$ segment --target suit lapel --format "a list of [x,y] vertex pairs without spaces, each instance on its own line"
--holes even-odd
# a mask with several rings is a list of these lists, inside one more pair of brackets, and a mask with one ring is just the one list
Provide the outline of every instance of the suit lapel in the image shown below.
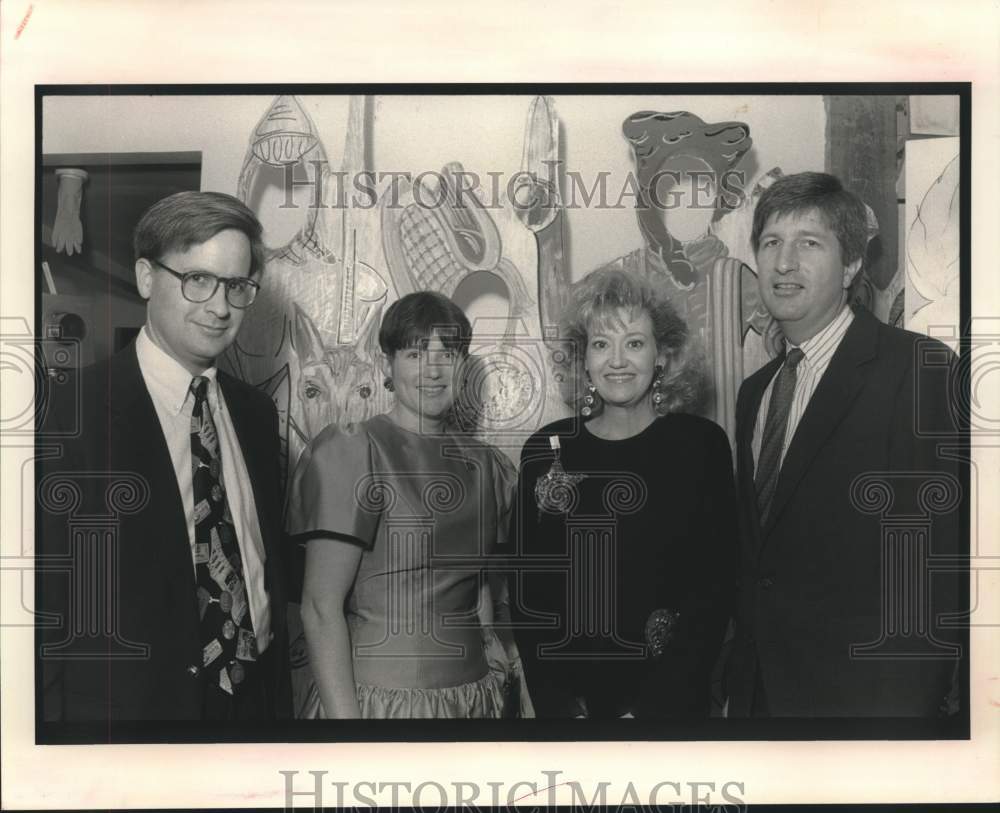
[[743,508],[746,518],[747,527],[751,529],[755,549],[759,549],[761,541],[759,516],[754,481],[755,462],[753,458],[752,445],[755,426],[765,390],[783,361],[783,356],[771,361],[745,382],[741,396],[740,407],[737,412],[737,467],[738,489],[743,498]]
[[822,445],[844,417],[865,384],[866,375],[863,365],[875,356],[877,344],[877,321],[866,309],[857,309],[854,319],[812,396],[801,418],[783,462],[763,537],[766,539]]
[[126,470],[140,473],[147,480],[150,491],[150,509],[147,513],[148,540],[166,539],[167,544],[157,546],[157,554],[161,557],[162,573],[186,573],[193,595],[194,583],[186,518],[173,464],[157,414],[141,373],[133,343],[112,360],[108,390],[108,405],[111,418],[110,433],[114,464]]

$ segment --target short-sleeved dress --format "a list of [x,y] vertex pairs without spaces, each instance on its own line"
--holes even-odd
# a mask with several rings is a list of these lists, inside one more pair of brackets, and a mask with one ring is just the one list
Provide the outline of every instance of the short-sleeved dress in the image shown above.
[[[499,644],[491,633],[482,629],[477,611],[483,574],[501,534],[507,530],[516,476],[512,464],[494,448],[454,434],[427,436],[404,430],[383,414],[349,428],[327,427],[303,452],[290,487],[287,525],[293,541],[331,534],[364,548],[356,580],[344,606],[352,643],[357,694],[363,718],[486,718],[503,716],[507,676],[495,657],[486,658]],[[313,686],[300,717],[323,717],[318,691]]]

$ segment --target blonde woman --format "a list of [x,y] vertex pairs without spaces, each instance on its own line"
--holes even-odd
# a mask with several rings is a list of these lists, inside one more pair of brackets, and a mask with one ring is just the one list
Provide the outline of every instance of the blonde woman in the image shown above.
[[622,271],[600,269],[577,285],[564,318],[564,334],[576,344],[581,387],[576,416],[545,426],[526,443],[521,460],[517,516],[513,528],[519,552],[518,643],[538,717],[707,717],[710,709],[710,673],[721,647],[735,588],[737,522],[731,453],[725,433],[714,422],[685,412],[699,397],[700,370],[688,350],[688,329],[657,284]]

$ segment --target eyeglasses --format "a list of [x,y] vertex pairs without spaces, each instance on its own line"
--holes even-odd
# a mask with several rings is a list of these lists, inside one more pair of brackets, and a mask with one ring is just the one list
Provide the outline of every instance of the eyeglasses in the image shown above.
[[220,283],[224,284],[226,299],[230,306],[239,309],[248,308],[254,301],[260,286],[252,279],[241,277],[221,277],[206,271],[194,271],[180,273],[158,260],[151,260],[154,264],[181,280],[181,292],[186,300],[196,303],[206,302],[214,296]]

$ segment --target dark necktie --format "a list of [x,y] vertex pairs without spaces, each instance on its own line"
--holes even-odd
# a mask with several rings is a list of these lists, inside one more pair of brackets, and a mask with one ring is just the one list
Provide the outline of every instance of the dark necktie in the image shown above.
[[256,643],[252,627],[241,556],[224,486],[221,451],[210,407],[207,403],[208,378],[200,376],[193,378],[191,389],[194,399],[191,426],[191,436],[197,596],[203,645],[203,667],[212,680],[229,695],[245,678],[248,667],[257,657]]
[[797,366],[805,355],[799,348],[792,348],[787,354],[773,386],[756,467],[755,482],[761,526],[765,523],[776,488],[780,468],[781,454],[784,442],[797,379]]

